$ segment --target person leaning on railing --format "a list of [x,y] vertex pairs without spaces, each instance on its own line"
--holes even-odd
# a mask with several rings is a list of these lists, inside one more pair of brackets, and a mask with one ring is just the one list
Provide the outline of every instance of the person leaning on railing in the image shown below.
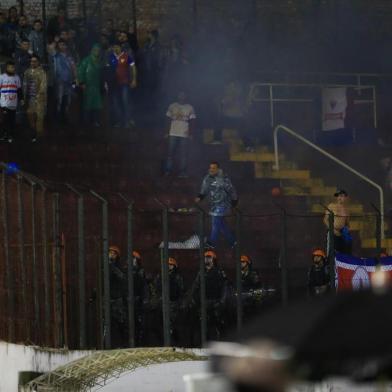
[[[349,229],[349,213],[347,205],[348,197],[348,193],[344,190],[341,189],[336,191],[334,195],[336,201],[329,204],[325,213],[323,221],[329,232],[329,217],[331,211],[334,215],[334,230],[333,234],[334,242],[334,250],[339,253],[347,254],[351,254],[352,250],[352,238]],[[329,233],[327,235],[327,253],[329,253],[330,244],[329,241]]]

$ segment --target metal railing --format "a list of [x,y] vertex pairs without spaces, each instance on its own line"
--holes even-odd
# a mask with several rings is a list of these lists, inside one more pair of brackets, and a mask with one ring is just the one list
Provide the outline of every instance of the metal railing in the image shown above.
[[[275,104],[284,103],[311,103],[316,101],[315,97],[294,97],[290,96],[286,97],[276,97],[276,92],[278,88],[294,89],[301,88],[312,90],[316,89],[321,90],[324,88],[334,88],[338,87],[343,88],[350,88],[361,91],[364,90],[371,90],[371,99],[358,99],[354,100],[354,104],[371,104],[372,106],[374,128],[377,128],[378,123],[377,110],[376,86],[372,85],[350,84],[334,84],[330,83],[326,84],[306,83],[269,83],[255,82],[251,84],[249,94],[247,99],[249,103],[258,102],[262,102],[269,103],[270,115],[270,124],[272,129],[275,125]],[[268,98],[258,98],[258,90],[261,88],[266,88],[268,92]]]
[[275,127],[273,134],[274,138],[274,144],[275,164],[274,169],[279,171],[279,156],[278,137],[278,133],[280,130],[285,132],[300,141],[304,143],[328,158],[361,179],[369,184],[373,187],[376,188],[379,193],[379,208],[381,217],[380,218],[380,223],[381,239],[385,239],[384,210],[384,192],[381,186],[366,176],[356,170],[347,164],[325,150],[310,141],[301,135],[287,127],[282,125],[279,125]]
[[311,81],[313,83],[320,83],[329,84],[333,83],[338,84],[352,84],[356,83],[357,86],[361,86],[365,78],[367,84],[369,79],[374,83],[375,81],[388,79],[392,79],[392,74],[388,73],[377,73],[355,72],[348,73],[340,72],[313,72],[309,71],[303,72],[262,71],[261,71],[257,73],[261,78],[266,79],[270,76],[274,76],[273,82],[283,80],[287,81],[294,80],[296,81],[301,80]]

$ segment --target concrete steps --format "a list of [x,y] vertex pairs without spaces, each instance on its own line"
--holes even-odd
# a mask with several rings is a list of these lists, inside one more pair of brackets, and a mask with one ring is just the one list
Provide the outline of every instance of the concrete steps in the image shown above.
[[[275,158],[273,151],[266,146],[258,147],[255,152],[246,152],[244,148],[243,143],[236,131],[232,129],[223,130],[223,141],[229,148],[229,153],[230,161],[234,163],[254,163],[254,174],[256,180],[264,180],[264,183],[269,180],[278,180],[282,190],[281,198],[288,198],[284,201],[294,200],[296,198],[305,202],[310,212],[316,214],[324,215],[325,210],[323,206],[330,203],[336,188],[325,184],[322,178],[313,178],[311,170],[298,167],[298,163],[288,160],[284,154],[280,154],[279,158],[280,162],[280,170],[274,170]],[[348,208],[351,216],[350,221],[350,225],[351,231],[355,232],[361,241],[361,245],[363,249],[374,249],[376,245],[375,235],[376,229],[376,220],[373,214],[367,214],[363,204],[353,201]],[[205,143],[210,143],[213,138],[213,130],[206,130],[204,133],[204,139]],[[392,248],[392,239],[387,239],[383,241],[383,247]]]
[[[267,152],[240,152],[242,151],[238,152],[230,153],[230,160],[236,162],[261,162],[272,163],[275,161],[275,157],[273,153]],[[285,158],[283,157],[285,156],[281,155],[281,159]]]
[[311,179],[311,174],[309,170],[291,169],[284,169],[273,171],[266,170],[258,164],[256,162],[255,167],[255,177],[259,179],[267,178],[278,179]]
[[[359,204],[350,204],[348,208],[350,215],[363,215],[365,214],[363,205],[358,203]],[[325,210],[323,206],[318,204],[314,204],[313,206],[312,204],[311,211],[313,213],[318,213],[322,214],[326,211]]]
[[285,195],[296,196],[305,196],[310,197],[317,196],[315,197],[324,196],[330,198],[334,193],[336,189],[334,188],[336,187],[320,186],[305,187],[299,186],[285,186],[281,189],[283,189],[283,194]]

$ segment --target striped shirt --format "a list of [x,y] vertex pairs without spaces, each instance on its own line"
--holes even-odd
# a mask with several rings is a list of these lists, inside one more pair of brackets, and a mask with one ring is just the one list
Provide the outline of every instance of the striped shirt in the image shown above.
[[0,107],[9,109],[16,110],[18,101],[18,91],[21,87],[21,82],[19,76],[15,75],[9,75],[5,73],[0,75]]

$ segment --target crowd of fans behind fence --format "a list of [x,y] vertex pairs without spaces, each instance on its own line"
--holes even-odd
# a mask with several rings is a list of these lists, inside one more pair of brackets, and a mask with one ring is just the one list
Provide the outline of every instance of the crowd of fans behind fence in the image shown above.
[[[60,7],[56,16],[50,18],[45,26],[42,20],[19,14],[16,7],[11,7],[7,13],[0,11],[0,51],[6,64],[0,88],[2,113],[4,117],[3,138],[12,143],[15,136],[14,132],[15,124],[19,114],[27,118],[33,142],[44,135],[44,116],[66,125],[69,121],[69,111],[73,100],[80,100],[82,109],[80,121],[91,127],[100,127],[102,119],[101,110],[106,101],[110,126],[123,127],[132,127],[134,123],[132,105],[135,90],[138,86],[138,103],[142,103],[150,110],[154,110],[158,102],[158,93],[165,92],[159,96],[159,100],[166,103],[169,95],[178,93],[180,68],[187,64],[180,35],[173,35],[167,45],[161,45],[158,30],[150,31],[144,45],[140,48],[137,38],[126,21],[108,19],[99,27],[91,25],[87,21],[71,20],[66,17],[65,9]],[[108,99],[104,100],[106,94]]]

